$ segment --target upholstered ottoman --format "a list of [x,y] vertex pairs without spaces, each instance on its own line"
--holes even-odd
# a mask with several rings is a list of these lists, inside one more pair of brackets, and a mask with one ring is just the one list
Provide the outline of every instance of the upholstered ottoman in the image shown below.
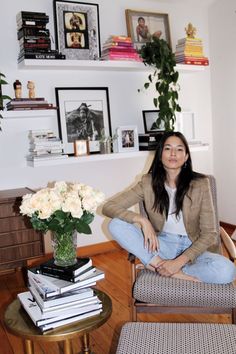
[[133,322],[123,325],[116,354],[231,354],[236,353],[236,325],[226,324],[178,323],[158,323],[136,322]]

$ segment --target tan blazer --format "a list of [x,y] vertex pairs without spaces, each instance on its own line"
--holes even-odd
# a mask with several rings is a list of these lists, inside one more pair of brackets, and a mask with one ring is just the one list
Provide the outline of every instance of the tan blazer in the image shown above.
[[[189,189],[184,198],[182,210],[185,228],[189,237],[193,243],[184,253],[192,261],[200,254],[207,250],[219,253],[219,239],[213,206],[212,197],[208,177],[194,180],[190,183]],[[143,200],[144,201],[147,215],[157,234],[160,233],[164,225],[165,217],[158,212],[153,210],[154,196],[151,181],[151,174],[147,174],[142,177],[141,181],[128,191],[125,191],[110,200],[104,204],[102,212],[105,215],[112,218],[119,218],[127,222],[132,223],[135,215],[138,215],[133,211],[127,209]]]

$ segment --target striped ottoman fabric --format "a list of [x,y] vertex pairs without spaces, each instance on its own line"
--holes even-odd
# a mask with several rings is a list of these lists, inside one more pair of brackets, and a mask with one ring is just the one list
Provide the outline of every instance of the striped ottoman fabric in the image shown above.
[[236,325],[224,324],[192,323],[158,323],[136,322],[124,324],[122,329],[116,354],[232,354],[236,353]]

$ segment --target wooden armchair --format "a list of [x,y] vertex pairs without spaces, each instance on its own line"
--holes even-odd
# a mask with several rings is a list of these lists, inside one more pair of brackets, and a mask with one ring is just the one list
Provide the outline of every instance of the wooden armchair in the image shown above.
[[[146,269],[136,262],[134,255],[129,254],[129,259],[131,263],[131,277],[133,286],[132,293],[133,300],[132,303],[132,321],[137,321],[137,313],[145,312],[148,313],[200,313],[223,314],[230,314],[232,319],[232,323],[236,324],[236,288],[234,284],[211,284],[198,282],[194,282],[168,277],[164,277],[160,276],[156,273]],[[219,239],[223,243],[229,254],[230,259],[235,263],[236,257],[236,249],[234,244],[230,237],[223,228],[219,226]],[[218,220],[216,193],[216,185],[214,176],[209,176],[216,216],[216,220]],[[140,212],[145,213],[144,205],[140,204]]]

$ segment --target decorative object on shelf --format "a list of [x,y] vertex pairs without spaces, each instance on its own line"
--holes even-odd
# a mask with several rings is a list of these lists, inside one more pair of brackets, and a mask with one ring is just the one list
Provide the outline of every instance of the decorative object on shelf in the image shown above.
[[196,140],[195,131],[195,116],[194,112],[185,110],[184,110],[176,114],[176,130],[177,130],[183,133],[187,140],[189,144],[200,143],[202,143],[198,140]]
[[113,143],[113,148],[114,152],[130,152],[137,151],[139,150],[138,137],[138,133],[137,126],[131,125],[127,126],[120,126],[116,129],[117,139],[116,138],[114,145]]
[[153,102],[155,107],[159,109],[159,113],[156,121],[157,127],[161,128],[163,123],[165,131],[173,131],[176,118],[175,112],[182,111],[178,103],[178,90],[179,88],[178,83],[179,73],[175,69],[176,64],[175,57],[170,47],[166,41],[153,36],[151,41],[143,45],[139,51],[141,57],[145,65],[151,66],[154,70],[148,77],[148,81],[143,85],[146,90],[152,84],[154,85],[158,95],[158,97],[154,97]]
[[4,100],[6,99],[11,100],[11,99],[12,98],[7,95],[3,95],[2,92],[2,85],[5,85],[9,83],[7,81],[6,83],[5,76],[4,74],[0,72],[0,111],[3,110],[4,106],[3,101]]
[[15,94],[15,98],[21,98],[22,96],[22,85],[20,81],[18,80],[16,80],[13,84],[13,86]]
[[59,133],[60,137],[63,141],[64,147],[64,152],[68,154],[74,154],[74,140],[89,140],[89,149],[90,153],[100,152],[99,139],[102,133],[103,128],[106,135],[111,135],[110,111],[109,102],[109,95],[107,87],[98,87],[92,88],[88,87],[76,88],[63,87],[65,88],[55,88],[56,92],[56,99],[58,110],[58,115]]
[[131,37],[124,36],[120,35],[111,35],[108,39],[103,45],[101,57],[102,60],[120,60],[137,61],[141,61],[140,57],[132,42]]
[[158,133],[164,131],[164,125],[162,121],[160,125],[161,126],[157,126],[157,122],[156,121],[158,117],[159,113],[159,110],[144,110],[143,112],[142,110],[143,116],[144,129],[145,133]]
[[75,140],[74,143],[74,155],[77,156],[84,156],[89,155],[89,141],[87,140]]
[[111,137],[110,135],[106,135],[104,129],[102,129],[101,136],[99,137],[100,151],[101,154],[108,154],[112,152],[112,146],[117,138],[118,137],[117,134],[115,134]]
[[98,4],[85,3],[81,2],[66,1],[54,0],[54,14],[55,22],[56,44],[57,47],[62,54],[66,55],[66,59],[98,60],[100,56],[100,40],[99,17],[99,8]]
[[6,104],[6,109],[9,111],[17,111],[32,110],[36,110],[55,109],[57,108],[52,105],[54,104],[49,103],[42,97],[36,97],[38,98],[33,97],[31,98],[15,98],[10,101]]
[[177,64],[178,63],[193,65],[205,65],[205,66],[209,65],[209,60],[208,58],[204,56],[203,49],[202,39],[198,38],[195,38],[196,32],[197,31],[195,27],[194,27],[190,22],[186,28],[185,29],[187,37],[179,40],[176,46],[176,51],[175,56]]
[[30,99],[35,98],[35,85],[33,81],[28,81],[27,83],[28,95]]
[[44,232],[51,231],[54,233],[52,243],[55,248],[54,257],[57,265],[66,266],[74,264],[76,261],[75,240],[73,234],[75,232],[86,234],[91,234],[91,229],[89,224],[93,221],[97,207],[104,199],[104,194],[88,185],[77,183],[73,184],[63,181],[53,183],[52,186],[40,190],[33,194],[24,194],[20,209],[21,214],[28,216],[34,229]]
[[135,10],[126,9],[126,22],[128,35],[132,38],[133,43],[134,43],[136,48],[140,49],[143,44],[151,41],[153,36],[163,39],[168,43],[171,49],[171,40],[168,14],[159,13],[146,12]]

